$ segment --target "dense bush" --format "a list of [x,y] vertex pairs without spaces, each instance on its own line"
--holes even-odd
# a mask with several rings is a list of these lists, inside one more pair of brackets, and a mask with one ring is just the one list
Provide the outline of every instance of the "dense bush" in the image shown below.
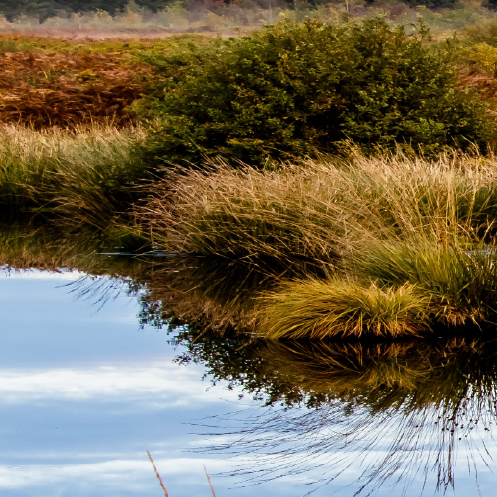
[[150,113],[156,120],[145,149],[148,159],[175,162],[186,160],[196,162],[207,156],[223,156],[262,165],[268,157],[309,154],[316,149],[329,150],[345,139],[350,139],[366,148],[395,146],[396,142],[406,143],[433,153],[448,145],[466,147],[472,142],[484,148],[493,128],[483,106],[475,96],[456,88],[453,64],[454,46],[448,42],[443,48],[426,45],[427,32],[421,23],[415,35],[408,37],[403,27],[391,28],[382,17],[360,22],[330,26],[311,21],[301,24],[282,22],[246,37],[224,40],[218,39],[200,46],[190,45],[171,55],[158,55],[146,58],[160,75],[160,82],[151,100]]

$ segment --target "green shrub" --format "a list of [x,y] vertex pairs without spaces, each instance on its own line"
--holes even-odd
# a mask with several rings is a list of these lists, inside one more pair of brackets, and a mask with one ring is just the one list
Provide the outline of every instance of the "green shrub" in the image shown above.
[[189,161],[198,162],[204,157],[221,156],[254,164],[265,164],[268,159],[311,154],[316,150],[334,150],[343,139],[353,140],[367,150],[404,143],[431,153],[447,146],[467,147],[472,143],[484,148],[493,130],[482,103],[473,95],[456,88],[453,63],[454,43],[436,47],[426,45],[427,31],[421,23],[416,35],[408,36],[403,27],[391,28],[381,16],[361,22],[329,26],[311,20],[301,24],[281,22],[245,37],[184,46],[171,55],[146,56],[146,60],[155,67],[161,81],[150,99],[149,116],[154,125],[150,127],[150,136],[142,150],[148,160],[156,163]]

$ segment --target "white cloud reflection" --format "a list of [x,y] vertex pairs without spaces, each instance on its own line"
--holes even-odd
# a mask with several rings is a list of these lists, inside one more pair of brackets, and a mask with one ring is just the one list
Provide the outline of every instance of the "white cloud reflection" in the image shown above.
[[[197,368],[189,369],[173,364],[167,364],[163,366],[142,367],[114,366],[97,367],[90,369],[67,369],[19,370],[0,370],[0,398],[2,402],[19,403],[28,403],[34,400],[53,399],[75,400],[128,401],[137,398],[170,406],[183,406],[195,401],[219,402],[220,393],[219,389],[209,389],[209,383],[199,381],[202,374]],[[222,396],[233,400],[238,398],[235,392],[224,391]]]
[[[48,485],[83,481],[87,484],[98,484],[116,485],[122,488],[124,483],[127,488],[140,488],[144,482],[155,484],[155,478],[152,467],[144,450],[142,459],[119,459],[87,464],[30,465],[14,466],[0,465],[0,488],[16,488],[29,486]],[[197,476],[199,483],[205,484],[205,475],[203,471],[203,462],[206,458],[197,458],[180,457],[176,458],[155,458],[154,461],[161,475],[186,476],[190,478]],[[230,470],[230,461],[215,460],[210,462],[210,466],[215,472]]]
[[9,268],[6,266],[0,266],[0,275],[11,278],[34,280],[32,279],[41,280],[76,280],[85,277],[86,273],[74,270],[63,268],[54,271],[35,269],[34,268],[28,269],[23,269]]

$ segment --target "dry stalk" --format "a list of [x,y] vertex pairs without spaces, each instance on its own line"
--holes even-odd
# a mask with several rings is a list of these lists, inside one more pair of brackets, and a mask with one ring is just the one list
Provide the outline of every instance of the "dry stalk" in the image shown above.
[[216,497],[216,494],[213,486],[211,482],[211,480],[206,468],[205,464],[203,465],[204,469],[207,479],[208,482],[212,493],[213,497]]
[[165,497],[169,497],[168,491],[167,490],[163,483],[162,479],[157,469],[153,460],[152,456],[148,450],[147,453],[150,461],[152,465],[156,476],[162,489],[164,490]]

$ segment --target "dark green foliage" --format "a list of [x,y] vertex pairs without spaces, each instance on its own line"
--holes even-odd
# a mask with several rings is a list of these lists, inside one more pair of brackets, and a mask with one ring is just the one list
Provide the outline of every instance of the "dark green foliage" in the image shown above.
[[[0,0],[0,12],[4,14],[10,22],[20,15],[26,15],[32,17],[36,17],[42,21],[57,14],[85,12],[90,12],[98,10],[103,10],[109,12],[112,16],[124,10],[130,0],[18,0],[16,3],[11,0]],[[173,1],[171,0],[135,0],[137,5],[153,12],[163,9]]]
[[457,3],[457,0],[407,0],[406,3],[412,7],[414,7],[422,5],[427,7],[431,9],[442,8],[454,8]]
[[226,40],[218,39],[200,46],[182,46],[174,55],[158,55],[147,58],[162,78],[151,100],[150,113],[159,123],[152,128],[145,150],[146,159],[158,162],[200,161],[205,156],[220,156],[262,165],[268,158],[310,154],[316,149],[335,150],[338,143],[348,138],[371,150],[376,147],[393,147],[398,142],[421,148],[426,152],[436,152],[447,146],[467,147],[472,142],[484,149],[493,129],[482,104],[472,95],[456,88],[452,61],[454,49],[453,42],[437,48],[426,46],[427,32],[421,24],[416,35],[407,36],[403,27],[390,28],[385,19],[380,17],[362,22],[328,26],[312,21],[301,24],[282,22],[246,37]]

